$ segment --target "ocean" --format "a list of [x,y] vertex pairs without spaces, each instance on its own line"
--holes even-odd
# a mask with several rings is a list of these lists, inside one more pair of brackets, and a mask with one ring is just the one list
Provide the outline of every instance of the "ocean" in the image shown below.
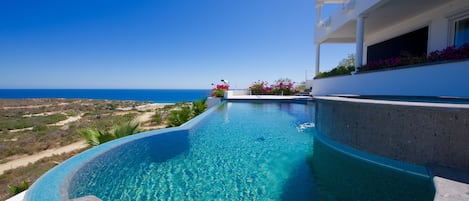
[[174,103],[178,102],[199,100],[200,99],[205,98],[210,95],[210,90],[198,89],[0,89],[0,98],[14,99],[35,98],[63,98],[86,99],[124,100],[145,101],[149,101],[157,103]]

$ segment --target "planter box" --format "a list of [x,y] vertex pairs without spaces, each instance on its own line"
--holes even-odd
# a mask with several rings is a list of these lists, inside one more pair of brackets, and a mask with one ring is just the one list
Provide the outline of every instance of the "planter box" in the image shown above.
[[215,97],[208,97],[206,101],[206,103],[208,107],[209,108],[210,108],[220,103],[221,102],[221,98]]
[[469,73],[469,61],[466,60],[458,62],[452,62],[437,64],[433,64],[411,68],[406,68],[357,74],[348,76],[340,76],[313,80],[313,86],[312,93],[316,96],[320,95],[323,96],[337,94],[375,95],[406,96],[444,96],[469,97],[469,90],[466,89],[469,85],[469,79],[466,78]]

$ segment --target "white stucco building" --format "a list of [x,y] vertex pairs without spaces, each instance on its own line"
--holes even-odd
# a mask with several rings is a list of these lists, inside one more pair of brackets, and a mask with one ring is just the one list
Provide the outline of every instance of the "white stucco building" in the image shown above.
[[[409,54],[417,56],[423,55],[436,50],[440,50],[453,45],[458,46],[465,43],[469,43],[469,0],[316,0],[316,7],[318,15],[318,20],[315,26],[316,64],[316,73],[321,71],[320,50],[321,44],[334,43],[356,43],[356,56],[355,67],[361,66],[370,61],[395,57],[404,54]],[[455,62],[449,62],[390,70],[318,79],[313,80],[313,95],[344,94],[379,95],[445,96],[469,97],[469,78],[469,60]],[[321,16],[321,11],[324,5],[331,4],[341,4],[342,9],[330,16]]]

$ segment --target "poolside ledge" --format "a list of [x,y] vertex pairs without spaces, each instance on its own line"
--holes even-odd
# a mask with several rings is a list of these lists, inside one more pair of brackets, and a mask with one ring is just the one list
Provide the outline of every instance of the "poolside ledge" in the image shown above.
[[27,190],[24,191],[6,200],[7,201],[23,201],[24,199],[25,193],[26,195]]
[[224,99],[229,100],[309,100],[313,98],[309,96],[292,96],[272,95],[250,95],[246,92],[248,91],[234,90],[230,90],[226,92],[225,91],[225,95]]
[[429,168],[433,176],[433,180],[436,190],[435,194],[434,201],[465,201],[469,200],[469,172],[465,171],[453,169],[437,166],[431,166]]

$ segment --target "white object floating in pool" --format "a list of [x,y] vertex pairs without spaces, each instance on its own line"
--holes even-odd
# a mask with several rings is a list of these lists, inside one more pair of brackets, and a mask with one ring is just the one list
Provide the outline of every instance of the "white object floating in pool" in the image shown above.
[[298,131],[301,132],[302,132],[306,129],[315,127],[315,126],[314,122],[308,122],[301,124],[297,126]]

